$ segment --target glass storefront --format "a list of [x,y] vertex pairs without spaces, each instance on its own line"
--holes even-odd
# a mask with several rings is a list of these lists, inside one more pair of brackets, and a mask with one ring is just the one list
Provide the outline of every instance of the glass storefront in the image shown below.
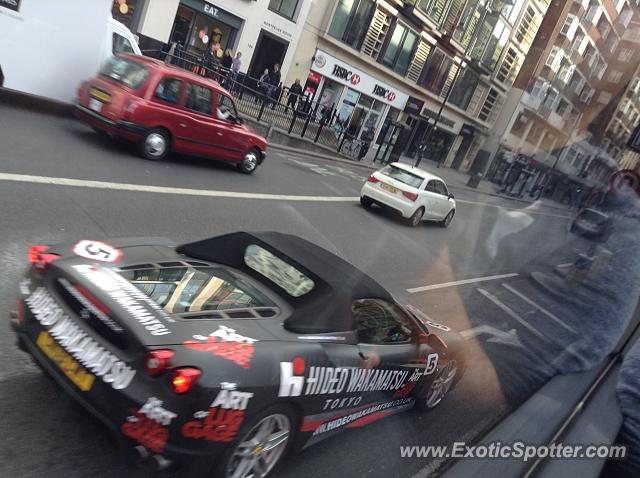
[[113,0],[112,10],[111,12],[114,19],[124,24],[128,28],[134,30],[135,28],[134,22],[137,17],[138,9],[143,7],[143,2],[139,0]]
[[[242,20],[217,8],[210,7],[208,3],[192,1],[182,2],[178,9],[170,38],[170,43],[178,43],[189,53],[200,56],[211,51],[216,57],[221,59],[226,49],[234,47]],[[202,8],[196,10],[199,4]]]

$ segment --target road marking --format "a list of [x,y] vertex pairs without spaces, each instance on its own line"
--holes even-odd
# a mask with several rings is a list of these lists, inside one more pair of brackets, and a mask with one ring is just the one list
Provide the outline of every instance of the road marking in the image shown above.
[[573,265],[573,263],[571,262],[567,263],[565,263],[556,265],[556,267],[561,268],[565,268]]
[[253,199],[283,201],[316,202],[354,202],[359,201],[359,197],[339,196],[314,196],[273,194],[207,190],[184,188],[155,186],[139,184],[120,183],[90,180],[85,180],[66,178],[4,173],[0,173],[0,180],[5,181],[87,188],[155,193],[193,196],[216,197],[243,199]]
[[466,279],[438,284],[435,284],[408,289],[407,288],[407,292],[412,293],[416,293],[461,285],[462,285],[495,280],[513,277],[520,275],[517,273],[511,273],[507,274],[497,275]]
[[477,291],[487,298],[508,315],[515,320],[532,333],[540,339],[544,341],[550,340],[542,334],[534,327],[529,324],[523,319],[514,311],[501,301],[497,297],[485,290],[481,288],[477,288]]
[[513,294],[545,315],[553,320],[561,326],[567,330],[577,335],[578,333],[577,331],[565,323],[559,318],[555,315],[546,309],[524,295],[512,287],[507,284],[503,283],[500,285]]
[[567,219],[571,219],[574,217],[572,216],[534,211],[527,210],[526,208],[512,208],[494,204],[483,203],[475,201],[466,200],[460,199],[455,199],[456,203],[460,203],[490,207],[508,210],[521,212],[525,214],[546,216]]

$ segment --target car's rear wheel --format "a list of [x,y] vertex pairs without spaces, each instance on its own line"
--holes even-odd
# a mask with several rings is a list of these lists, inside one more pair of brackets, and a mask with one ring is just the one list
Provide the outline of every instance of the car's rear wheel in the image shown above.
[[238,168],[242,173],[247,174],[252,174],[257,168],[259,160],[259,151],[255,149],[251,149],[248,153],[247,152],[241,162],[238,164]]
[[370,208],[373,203],[373,200],[370,198],[365,196],[361,196],[363,197],[360,197],[360,204],[361,204],[363,208],[367,209]]
[[446,228],[449,226],[455,214],[455,209],[451,209],[447,215],[440,223],[441,227]]
[[147,132],[140,144],[140,151],[143,157],[150,160],[159,161],[165,158],[169,151],[170,147],[170,139],[168,133],[162,129],[153,129]]
[[423,207],[419,207],[408,220],[407,222],[410,226],[415,227],[419,225],[425,212]]
[[260,413],[243,427],[239,433],[237,438],[218,461],[212,477],[239,478],[263,478],[270,474],[280,462],[294,441],[295,423],[295,417],[290,408],[285,406],[275,405]]
[[458,370],[456,360],[450,360],[443,368],[438,371],[436,377],[427,389],[425,395],[417,402],[420,409],[431,409],[437,406],[445,397],[454,384]]

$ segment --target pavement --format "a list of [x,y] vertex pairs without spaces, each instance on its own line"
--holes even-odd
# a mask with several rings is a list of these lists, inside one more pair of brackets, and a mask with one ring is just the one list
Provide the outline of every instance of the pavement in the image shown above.
[[[359,191],[370,172],[364,166],[273,146],[266,162],[251,176],[242,175],[229,165],[175,154],[158,163],[141,159],[132,145],[104,139],[76,120],[0,105],[0,265],[0,308],[11,310],[29,245],[89,238],[128,236],[165,236],[179,243],[240,230],[276,230],[298,235],[329,249],[371,275],[402,301],[420,308],[436,322],[460,331],[466,339],[470,365],[464,378],[436,410],[426,413],[410,412],[332,437],[290,458],[275,476],[318,478],[329,476],[407,477],[428,475],[447,463],[429,459],[402,459],[398,450],[401,445],[439,445],[475,440],[554,375],[593,366],[607,353],[607,347],[592,347],[605,327],[615,336],[624,324],[590,304],[603,318],[586,323],[583,310],[544,291],[531,280],[531,272],[551,274],[556,267],[572,262],[588,246],[567,232],[573,214],[541,201],[530,204],[463,187],[452,175],[446,179],[455,190],[458,207],[455,219],[447,230],[427,222],[416,228],[407,227],[393,215],[376,207],[365,211],[358,203]],[[104,427],[77,405],[16,347],[8,323],[0,337],[0,419],[4,430],[0,437],[0,477],[144,477],[141,471],[122,465],[116,447]]]

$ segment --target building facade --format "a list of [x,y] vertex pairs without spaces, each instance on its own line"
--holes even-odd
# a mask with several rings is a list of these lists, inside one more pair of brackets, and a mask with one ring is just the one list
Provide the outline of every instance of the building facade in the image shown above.
[[637,119],[633,79],[640,61],[640,50],[635,31],[638,12],[637,5],[626,0],[569,0],[551,2],[525,63],[508,95],[503,113],[487,144],[491,162],[486,174],[489,178],[502,183],[514,194],[539,191],[558,196],[573,190],[580,192],[601,187],[622,164],[625,145]]
[[169,44],[178,43],[188,52],[198,57],[213,50],[220,58],[226,48],[242,53],[241,71],[257,78],[265,68],[272,69],[274,64],[280,64],[282,72],[286,73],[302,31],[311,2],[310,0],[114,0],[112,15],[140,36],[140,45],[143,50],[168,50]]
[[[297,78],[306,83],[307,91],[326,108],[332,110],[349,135],[360,138],[374,138],[374,144],[393,143],[394,154],[415,157],[419,155],[462,170],[469,170],[475,159],[478,167],[487,159],[482,147],[498,118],[507,94],[528,52],[548,5],[546,0],[412,0],[329,0],[313,3],[286,79],[287,86]],[[438,115],[437,128],[427,134]],[[424,139],[431,139],[423,149]]]

